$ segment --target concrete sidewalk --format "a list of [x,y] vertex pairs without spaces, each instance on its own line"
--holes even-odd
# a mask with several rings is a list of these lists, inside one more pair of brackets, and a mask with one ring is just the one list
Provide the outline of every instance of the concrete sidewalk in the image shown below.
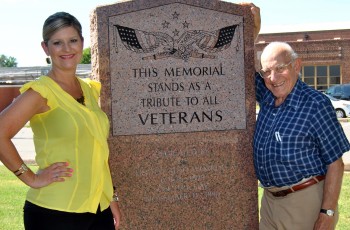
[[35,150],[33,140],[33,135],[32,131],[30,127],[23,127],[12,140],[23,160],[28,164],[36,163],[35,162]]
[[[30,128],[26,127],[22,128],[19,133],[12,139],[22,158],[27,164],[35,163],[35,153],[33,141],[33,134]],[[349,171],[350,173],[350,152],[348,152],[343,155],[343,159],[345,166],[345,171]],[[350,141],[350,122],[341,122],[341,123],[348,138]]]

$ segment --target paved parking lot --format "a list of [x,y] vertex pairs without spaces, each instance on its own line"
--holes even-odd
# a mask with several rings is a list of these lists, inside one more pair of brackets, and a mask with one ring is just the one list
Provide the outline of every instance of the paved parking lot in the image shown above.
[[[24,161],[28,163],[34,163],[35,161],[35,154],[33,140],[32,141],[33,135],[31,129],[27,127],[24,127],[13,139],[13,141],[19,151],[20,154]],[[345,169],[346,171],[350,171],[350,152],[348,152],[344,154],[343,158],[345,165]],[[349,140],[350,140],[350,122],[341,122],[341,123],[346,134]]]

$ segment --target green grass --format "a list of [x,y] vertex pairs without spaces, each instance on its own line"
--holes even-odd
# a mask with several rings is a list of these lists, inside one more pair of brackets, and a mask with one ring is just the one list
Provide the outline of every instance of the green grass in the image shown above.
[[28,188],[25,184],[21,181],[12,173],[8,171],[6,167],[2,165],[0,168],[0,182],[1,180],[0,187],[0,229],[7,230],[19,230],[24,229],[23,224],[23,206],[25,199],[26,192]]
[[[3,166],[0,166],[0,230],[23,230],[23,206],[27,189],[29,188],[25,185]],[[339,221],[337,226],[337,230],[348,230],[350,225],[350,173],[345,173],[342,188],[341,194],[339,202],[339,210],[340,214]],[[259,188],[259,203],[261,198],[262,193],[262,189]],[[36,171],[36,166],[31,166],[32,170]]]
[[350,228],[350,173],[345,173],[344,176],[341,193],[339,203],[339,211],[340,215],[338,225],[337,224],[337,229],[341,230],[345,230]]

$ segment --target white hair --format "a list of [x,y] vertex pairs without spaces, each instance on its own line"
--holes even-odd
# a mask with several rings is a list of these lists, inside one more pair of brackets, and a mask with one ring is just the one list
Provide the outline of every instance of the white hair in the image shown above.
[[285,51],[286,53],[286,57],[289,57],[291,60],[292,61],[296,60],[298,57],[298,55],[292,48],[288,43],[284,42],[275,41],[277,42],[272,42],[269,44],[264,48],[262,53],[261,56],[262,57],[268,54],[271,54],[272,50],[276,49],[277,47]]

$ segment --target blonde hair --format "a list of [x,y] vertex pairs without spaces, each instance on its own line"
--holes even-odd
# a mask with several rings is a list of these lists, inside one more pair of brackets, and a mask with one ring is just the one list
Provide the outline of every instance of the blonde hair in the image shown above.
[[83,41],[82,31],[82,27],[80,23],[75,17],[68,13],[64,12],[57,12],[46,19],[44,23],[42,33],[43,41],[47,44],[48,41],[54,33],[58,30],[62,28],[71,26],[76,29],[76,30]]

